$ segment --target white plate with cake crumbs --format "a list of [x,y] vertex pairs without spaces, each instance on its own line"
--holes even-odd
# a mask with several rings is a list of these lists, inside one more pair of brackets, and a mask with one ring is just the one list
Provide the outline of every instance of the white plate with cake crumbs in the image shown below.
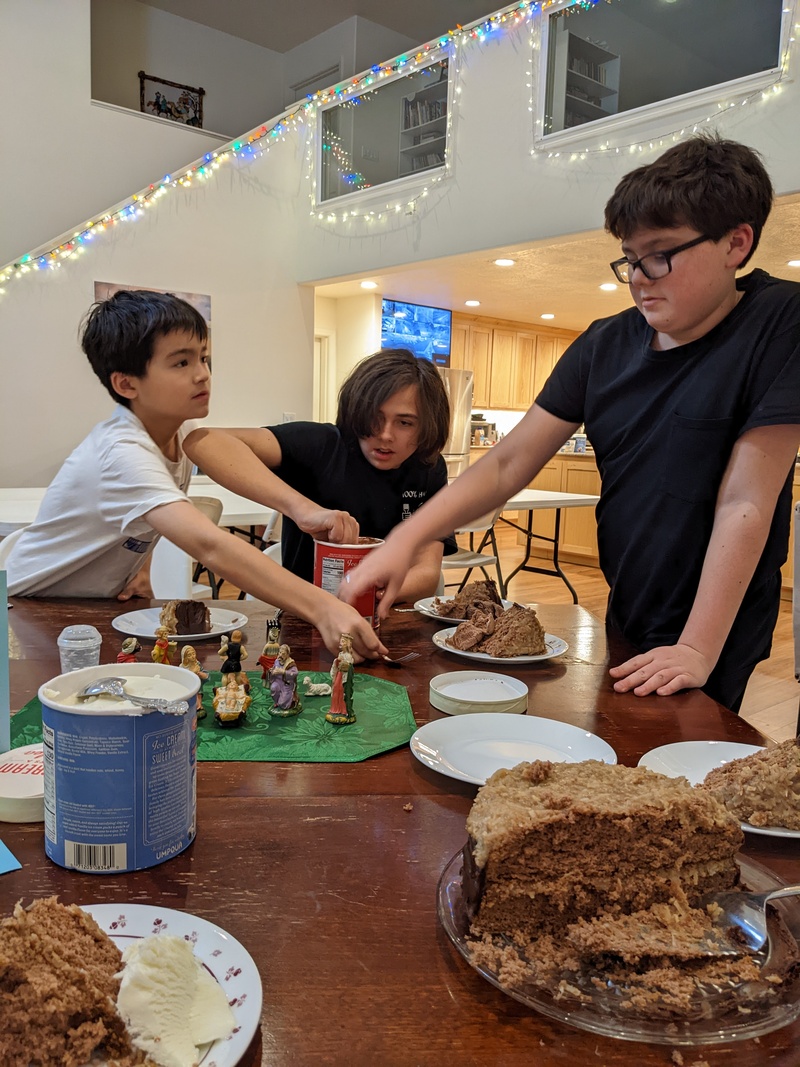
[[183,938],[191,943],[196,957],[223,989],[236,1021],[235,1028],[229,1036],[202,1047],[200,1061],[204,1067],[235,1067],[247,1049],[260,1021],[262,1005],[262,987],[259,973],[251,956],[230,934],[213,924],[189,913],[148,905],[124,904],[85,904],[80,907],[90,914],[122,952],[134,941],[163,933]]
[[550,719],[516,714],[490,712],[459,716],[432,721],[419,728],[410,740],[410,748],[415,757],[427,767],[456,779],[481,785],[498,769],[512,767],[521,762],[540,760],[559,762],[582,762],[586,760],[597,760],[611,764],[617,764],[617,755],[608,743],[595,735],[570,724]]
[[[466,619],[438,612],[434,605],[435,601],[445,604],[453,602],[457,597],[451,596],[439,596],[437,597],[429,597],[418,600],[414,604],[414,608],[420,613],[429,617],[439,620],[445,619],[449,622],[461,623]],[[506,600],[502,600],[501,603],[504,610],[507,610],[513,606],[513,601]]]
[[[670,744],[653,749],[644,754],[637,764],[670,777],[684,776],[693,785],[700,784],[711,770],[762,751],[762,746],[723,741],[690,741]],[[748,832],[765,835],[800,839],[800,830],[793,830],[782,827],[758,827],[742,821],[742,829]]]
[[543,654],[502,657],[496,657],[482,652],[457,649],[448,643],[457,629],[453,627],[438,631],[432,636],[433,643],[439,648],[452,654],[481,662],[499,664],[523,664],[534,663],[547,660],[560,655],[568,651],[569,646],[565,640],[545,632],[544,637],[546,650]]
[[[115,630],[144,640],[155,640],[155,630],[161,625],[160,620],[161,607],[136,610],[119,615],[112,619],[112,625]],[[211,607],[210,610],[211,631],[193,634],[171,634],[169,639],[181,642],[202,640],[221,636],[246,625],[249,618],[240,612]]]

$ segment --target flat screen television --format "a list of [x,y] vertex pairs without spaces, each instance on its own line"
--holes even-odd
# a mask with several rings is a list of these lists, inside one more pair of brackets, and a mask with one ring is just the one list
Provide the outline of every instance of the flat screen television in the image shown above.
[[381,322],[381,349],[404,348],[411,350],[417,356],[429,359],[437,365],[449,366],[452,312],[449,310],[406,302],[383,299]]

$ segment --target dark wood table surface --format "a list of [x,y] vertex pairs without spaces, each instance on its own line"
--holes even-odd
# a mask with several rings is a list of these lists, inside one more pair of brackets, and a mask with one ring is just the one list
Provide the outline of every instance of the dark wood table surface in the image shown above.
[[[464,822],[477,788],[427,769],[404,747],[357,764],[198,763],[198,832],[192,847],[170,861],[136,874],[84,875],[57,867],[44,856],[42,824],[0,824],[0,834],[23,868],[0,877],[0,913],[7,915],[15,903],[57,893],[64,902],[155,903],[193,913],[224,928],[248,949],[262,976],[264,999],[261,1026],[240,1064],[302,1067],[306,1064],[405,1065],[596,1065],[675,1065],[671,1047],[599,1037],[541,1016],[493,988],[460,958],[437,921],[435,895],[440,871],[465,842]],[[559,659],[506,670],[529,685],[529,714],[567,721],[600,735],[614,747],[622,764],[634,765],[648,749],[671,742],[716,739],[762,744],[763,737],[749,725],[695,690],[669,698],[639,698],[612,692],[607,666],[624,658],[626,648],[608,640],[602,625],[582,607],[571,605],[543,605],[540,614],[546,629],[568,641],[569,651]],[[12,710],[18,709],[58,670],[56,636],[69,622],[92,622],[104,635],[103,659],[113,663],[123,636],[111,628],[111,618],[148,602],[125,605],[102,601],[17,601],[10,613]],[[475,663],[435,649],[430,637],[442,624],[414,613],[393,612],[381,635],[394,655],[418,649],[424,655],[402,671],[382,665],[368,669],[406,686],[418,724],[443,716],[429,705],[428,684],[436,673],[475,667]],[[800,1063],[800,1022],[758,1039],[680,1051],[684,1064],[795,1067]],[[745,853],[787,880],[800,881],[799,841],[746,834]],[[332,660],[314,629],[284,615],[282,633],[301,669],[324,670]],[[266,606],[247,600],[250,663],[254,664],[265,639]],[[216,641],[195,642],[202,663],[218,669]]]

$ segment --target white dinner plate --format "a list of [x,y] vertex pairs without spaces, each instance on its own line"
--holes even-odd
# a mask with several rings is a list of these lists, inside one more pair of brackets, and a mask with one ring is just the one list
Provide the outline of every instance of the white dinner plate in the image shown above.
[[544,760],[573,763],[594,759],[616,765],[617,759],[614,749],[598,736],[570,724],[545,718],[499,713],[480,713],[435,720],[419,728],[410,740],[410,748],[417,759],[430,768],[453,778],[483,786],[488,777],[500,768],[510,768],[523,761]]
[[[160,607],[133,610],[115,617],[112,621],[113,628],[120,632],[139,638],[150,640],[155,639],[155,632],[160,623]],[[224,609],[212,607],[210,611],[211,628],[209,632],[193,634],[170,635],[170,640],[183,641],[194,641],[212,638],[227,634],[236,628],[240,629],[248,623],[248,617],[240,612],[234,612]]]
[[509,657],[495,657],[483,652],[467,651],[461,651],[451,646],[447,641],[455,632],[456,626],[436,632],[433,636],[433,642],[438,648],[456,655],[486,663],[492,663],[500,665],[533,663],[547,660],[565,653],[569,647],[564,640],[551,634],[545,633],[546,652],[538,655],[513,656]]
[[201,1049],[200,1064],[204,1067],[235,1067],[247,1049],[260,1021],[262,1004],[262,987],[259,973],[251,957],[241,944],[221,928],[189,913],[147,904],[83,904],[82,909],[91,915],[122,952],[134,940],[162,933],[183,937],[191,943],[196,956],[222,987],[236,1021],[234,1031],[226,1038],[215,1041]]
[[[723,741],[691,741],[670,744],[653,749],[643,755],[639,761],[639,765],[671,777],[684,776],[693,785],[699,784],[712,769],[723,766],[733,760],[743,758],[762,750],[761,746]],[[770,836],[800,838],[800,831],[779,827],[757,827],[742,821],[742,829],[748,832]]]
[[[456,598],[452,596],[441,596],[439,597],[429,597],[421,599],[415,602],[414,608],[421,613],[434,619],[457,623],[465,621],[465,619],[452,616],[441,615],[433,609],[433,603],[436,599],[445,603],[453,601]],[[512,607],[514,602],[505,599],[501,601],[504,611]]]

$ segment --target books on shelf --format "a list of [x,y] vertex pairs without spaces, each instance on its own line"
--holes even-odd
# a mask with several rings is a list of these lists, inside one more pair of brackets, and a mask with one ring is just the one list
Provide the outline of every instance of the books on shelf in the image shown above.
[[431,167],[443,165],[445,161],[443,152],[433,152],[422,155],[416,156],[411,160],[411,171],[417,171],[427,169]]
[[430,101],[405,99],[403,103],[403,129],[406,130],[446,116],[446,100],[436,100]]

